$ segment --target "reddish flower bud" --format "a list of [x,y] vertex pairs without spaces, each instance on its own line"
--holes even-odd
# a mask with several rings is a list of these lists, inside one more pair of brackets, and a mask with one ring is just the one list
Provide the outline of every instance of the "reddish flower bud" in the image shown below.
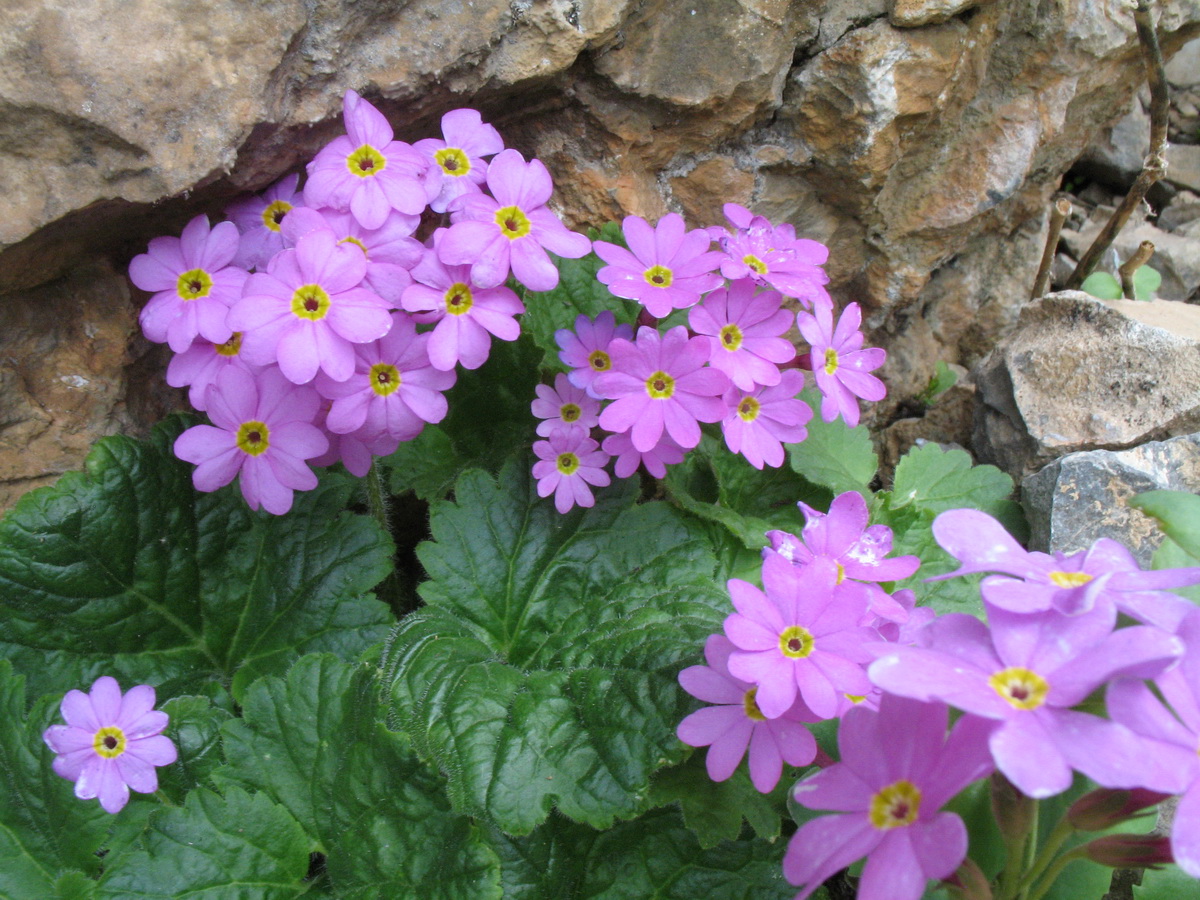
[[1138,867],[1157,867],[1174,861],[1170,846],[1169,836],[1161,835],[1116,834],[1098,838],[1084,845],[1082,849],[1088,858],[1097,863],[1115,868]]
[[1114,789],[1102,788],[1088,793],[1078,799],[1067,811],[1067,819],[1074,829],[1085,831],[1098,831],[1105,830],[1137,816],[1171,796],[1144,789]]

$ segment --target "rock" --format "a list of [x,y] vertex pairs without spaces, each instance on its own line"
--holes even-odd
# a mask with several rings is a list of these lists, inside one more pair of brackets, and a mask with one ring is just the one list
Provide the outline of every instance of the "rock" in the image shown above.
[[888,19],[891,25],[898,28],[917,27],[934,24],[939,24],[979,5],[980,0],[889,0],[888,11]]
[[1096,142],[1091,145],[1075,165],[1077,173],[1124,194],[1140,172],[1149,149],[1150,131],[1150,118],[1139,97],[1135,96],[1126,114],[1109,128],[1104,129]]
[[[1155,245],[1155,252],[1147,264],[1162,275],[1162,283],[1157,293],[1158,297],[1168,300],[1186,300],[1200,288],[1200,245],[1195,238],[1179,230],[1170,233],[1145,222],[1132,227],[1128,225],[1115,237],[1112,245],[1121,261],[1128,259],[1137,249],[1142,241],[1149,240]],[[1100,222],[1092,222],[1082,233],[1064,229],[1062,239],[1069,253],[1077,259],[1092,242],[1100,230]]]
[[1179,89],[1186,89],[1200,84],[1200,39],[1195,39],[1183,45],[1169,60],[1165,66],[1165,73],[1169,84],[1173,87]]
[[1159,442],[1149,442],[1124,451],[1098,450],[1068,454],[1024,479],[1022,486],[1022,501],[1031,528],[1030,549],[1068,553],[1085,549],[1101,537],[1111,538],[1130,548],[1141,565],[1147,568],[1163,536],[1153,519],[1126,504],[1130,496],[1156,489],[1200,492],[1200,434],[1190,434]]
[[1016,328],[974,371],[977,395],[973,448],[982,461],[993,463],[1018,479],[1068,453],[1098,449],[1116,450],[1200,430],[1200,308],[1169,301],[1102,301],[1078,291],[1063,291],[1028,305],[1022,312]]
[[1167,181],[1180,188],[1195,192],[1200,192],[1200,145],[1170,144],[1166,152],[1167,167],[1163,177]]
[[1187,191],[1181,191],[1171,201],[1168,205],[1161,210],[1155,224],[1160,228],[1167,231],[1175,231],[1188,223],[1200,218],[1200,195]]
[[914,446],[931,441],[942,445],[962,448],[969,444],[972,431],[975,387],[967,379],[966,370],[958,366],[953,366],[960,379],[955,384],[938,396],[922,415],[899,419],[885,428],[879,437],[880,466],[884,481],[888,482],[900,457]]

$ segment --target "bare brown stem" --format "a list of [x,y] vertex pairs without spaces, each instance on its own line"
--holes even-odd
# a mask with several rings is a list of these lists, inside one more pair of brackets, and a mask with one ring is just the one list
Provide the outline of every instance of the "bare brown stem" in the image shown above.
[[1142,241],[1137,250],[1126,262],[1119,267],[1119,272],[1123,295],[1126,299],[1136,299],[1134,291],[1133,278],[1136,271],[1150,259],[1156,249],[1151,241]]
[[1071,211],[1071,203],[1064,198],[1059,198],[1053,205],[1050,216],[1049,228],[1042,258],[1039,267],[1031,296],[1031,300],[1037,300],[1045,294],[1049,283],[1051,270],[1061,232],[1065,222]]

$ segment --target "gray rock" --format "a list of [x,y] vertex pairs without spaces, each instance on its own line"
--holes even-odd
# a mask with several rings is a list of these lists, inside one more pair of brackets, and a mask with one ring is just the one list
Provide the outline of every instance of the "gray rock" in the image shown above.
[[[1112,245],[1121,261],[1128,259],[1137,249],[1142,241],[1148,240],[1154,244],[1155,252],[1147,264],[1162,275],[1162,283],[1157,292],[1158,297],[1168,300],[1187,300],[1200,286],[1200,243],[1185,231],[1168,232],[1147,223],[1133,225],[1132,221],[1115,238]],[[1069,252],[1076,258],[1090,245],[1100,230],[1100,221],[1090,220],[1088,225],[1081,233],[1064,229],[1062,239]]]
[[1149,114],[1143,107],[1139,98],[1135,95],[1127,113],[1109,128],[1103,130],[1098,138],[1079,160],[1076,167],[1080,173],[1122,193],[1130,187],[1140,171],[1149,148],[1150,132]]
[[1123,451],[1098,450],[1069,454],[1024,479],[1021,498],[1031,527],[1030,548],[1051,552],[1072,553],[1085,549],[1101,537],[1111,538],[1130,548],[1139,562],[1146,568],[1163,537],[1154,520],[1126,504],[1137,493],[1159,489],[1200,492],[1200,434],[1191,434],[1159,442],[1151,442]]
[[1167,167],[1163,177],[1167,181],[1183,189],[1200,192],[1200,145],[1171,144],[1167,149],[1166,155]]
[[1167,231],[1175,231],[1188,223],[1200,218],[1200,195],[1187,191],[1181,191],[1159,213],[1156,224],[1160,228]]
[[922,26],[941,23],[979,5],[981,0],[888,0],[888,17],[890,24],[898,28]]
[[1186,88],[1200,84],[1200,39],[1195,39],[1182,46],[1165,66],[1165,74],[1170,85],[1177,88]]

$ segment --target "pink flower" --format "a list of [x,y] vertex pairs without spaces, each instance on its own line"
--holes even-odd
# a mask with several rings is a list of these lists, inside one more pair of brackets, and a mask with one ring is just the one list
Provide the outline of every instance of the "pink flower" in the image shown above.
[[582,314],[576,318],[574,330],[562,329],[555,332],[555,339],[560,349],[559,357],[564,365],[571,367],[568,377],[572,384],[585,390],[589,396],[599,399],[592,385],[596,377],[611,370],[612,365],[608,347],[614,339],[633,340],[633,329],[628,325],[615,325],[615,315],[608,310],[597,315],[594,321]]
[[666,474],[666,466],[676,464],[682,461],[686,452],[665,431],[661,436],[658,443],[649,450],[643,452],[634,447],[630,433],[624,432],[606,436],[602,443],[602,450],[616,458],[614,469],[616,476],[622,478],[629,477],[637,471],[639,464],[644,465],[647,471],[656,478],[664,478]]
[[861,315],[857,302],[846,307],[835,328],[832,319],[832,306],[817,304],[815,314],[800,312],[797,320],[800,331],[811,346],[811,356],[815,380],[823,396],[821,412],[824,421],[831,422],[840,414],[849,427],[855,427],[861,417],[856,397],[875,402],[886,396],[886,387],[878,378],[867,373],[885,364],[886,352],[878,348],[861,349],[865,338],[859,330]]
[[640,328],[635,342],[614,339],[609,348],[613,370],[596,378],[593,384],[595,392],[615,401],[601,413],[600,426],[613,433],[632,431],[633,446],[643,453],[652,450],[665,430],[682,448],[689,449],[698,445],[701,435],[698,422],[715,422],[725,418],[726,406],[721,396],[730,384],[724,373],[705,367],[708,356],[707,342],[699,338],[689,339],[684,326],[677,326],[661,336],[651,327]]
[[823,286],[829,281],[822,267],[828,256],[828,247],[816,241],[796,238],[794,227],[787,223],[774,227],[765,217],[755,216],[743,207],[731,203],[724,206],[725,215],[736,228],[732,235],[717,226],[708,231],[719,242],[726,256],[720,267],[722,276],[732,281],[749,277],[759,284],[771,286],[785,295],[799,299],[807,308],[833,305]]
[[790,328],[793,320],[792,313],[781,308],[782,296],[774,291],[766,291],[755,295],[756,284],[748,278],[731,283],[728,289],[716,289],[689,312],[688,321],[692,331],[708,337],[710,342],[710,365],[726,373],[736,387],[746,393],[761,385],[771,386],[779,383],[781,376],[778,366],[795,358],[795,349],[791,342],[779,336]]
[[629,250],[605,241],[595,241],[592,246],[596,254],[608,264],[597,271],[597,277],[615,296],[638,301],[656,318],[665,317],[671,310],[692,307],[703,294],[719,286],[722,278],[715,273],[721,254],[709,251],[711,239],[703,228],[687,232],[683,217],[671,212],[662,218],[654,229],[641,217],[629,216],[623,220],[623,229]]
[[541,436],[547,436],[555,429],[565,425],[577,425],[589,430],[597,424],[599,416],[599,402],[589,396],[582,390],[571,385],[566,375],[561,373],[556,375],[554,387],[538,384],[535,390],[538,398],[531,403],[532,415],[544,420],[537,425],[536,433]]
[[949,878],[965,858],[968,841],[966,827],[957,815],[939,810],[959,792],[993,770],[986,743],[988,724],[968,715],[959,720],[947,737],[948,708],[885,695],[877,712],[860,707],[847,711],[838,733],[841,761],[802,780],[793,791],[795,800],[808,808],[841,812],[807,821],[791,838],[783,863],[785,878],[802,888],[796,900],[803,900],[834,874],[864,856],[868,858],[857,889],[858,900],[920,900],[928,880]]
[[167,383],[175,388],[190,386],[188,397],[190,404],[198,411],[206,410],[206,396],[207,388],[225,368],[230,366],[241,369],[254,376],[261,372],[263,367],[250,364],[241,356],[242,334],[236,331],[228,341],[222,344],[215,344],[199,338],[184,352],[173,357],[168,365],[166,376]]
[[707,774],[715,781],[724,781],[732,775],[749,747],[749,766],[751,779],[756,789],[763,793],[772,791],[781,777],[783,761],[793,766],[805,766],[812,762],[817,752],[816,741],[802,723],[817,720],[799,701],[775,719],[768,719],[757,706],[755,686],[729,675],[727,661],[735,647],[723,635],[710,635],[705,644],[706,666],[692,666],[679,673],[680,684],[689,694],[705,702],[719,705],[704,708],[687,716],[678,726],[677,733],[681,741],[692,746],[710,746],[706,759]]
[[315,423],[328,442],[328,450],[307,462],[314,467],[325,467],[341,462],[352,475],[362,478],[368,474],[373,457],[386,457],[397,450],[400,440],[387,434],[374,437],[363,434],[363,429],[347,434],[339,434],[331,431],[324,425],[332,402],[327,400],[322,403]]
[[184,353],[198,336],[216,344],[230,340],[233,330],[227,323],[228,308],[240,298],[248,272],[231,264],[239,246],[238,230],[232,222],[222,222],[210,230],[207,216],[198,216],[188,223],[180,238],[161,237],[151,240],[147,253],[136,256],[130,263],[129,274],[133,283],[143,290],[155,292],[138,317],[146,338],[157,343],[166,342],[175,353]]
[[238,201],[226,208],[226,215],[237,227],[240,234],[239,249],[234,261],[238,267],[263,269],[273,256],[285,247],[282,224],[293,208],[303,207],[303,196],[297,191],[298,175],[287,175],[266,190],[262,195]]
[[580,426],[565,426],[551,433],[548,440],[535,442],[532,448],[539,461],[533,465],[532,474],[538,481],[537,489],[539,497],[546,497],[554,493],[557,512],[566,514],[573,506],[592,507],[595,501],[588,485],[603,486],[610,484],[610,477],[603,469],[609,458]]
[[61,711],[67,724],[50,726],[43,734],[44,741],[57,755],[52,764],[56,774],[75,782],[75,795],[81,799],[99,798],[102,809],[114,815],[128,803],[130,788],[140,793],[153,793],[159,788],[155,767],[171,764],[177,759],[177,750],[171,740],[161,734],[170,722],[167,714],[153,709],[156,699],[154,687],[139,684],[123,694],[116,679],[103,675],[95,681],[89,693],[71,689],[62,700]]
[[812,410],[796,396],[804,386],[804,375],[797,370],[790,369],[782,373],[782,380],[773,387],[760,387],[750,391],[730,390],[724,397],[730,413],[721,423],[725,440],[731,452],[740,453],[758,470],[765,465],[780,467],[785,459],[782,443],[800,443],[807,437],[806,423],[812,418]]
[[511,268],[516,278],[531,291],[548,291],[556,287],[559,280],[558,269],[546,254],[547,250],[565,258],[579,258],[591,251],[591,243],[586,236],[569,231],[546,205],[554,187],[545,167],[537,158],[527,163],[518,151],[508,148],[495,157],[488,167],[487,184],[492,196],[476,193],[461,195],[451,207],[454,223],[436,249],[440,259],[449,266],[470,265],[471,282],[479,287],[490,288],[503,284]]
[[329,444],[318,428],[311,424],[319,405],[319,397],[311,387],[296,387],[276,369],[269,369],[256,380],[238,369],[226,368],[209,388],[207,399],[208,414],[214,425],[197,425],[185,431],[175,440],[174,451],[179,458],[198,465],[192,476],[197,491],[215,491],[239,476],[242,494],[251,509],[263,508],[279,516],[291,509],[294,490],[309,490],[317,486],[317,478],[303,461],[324,454]]
[[451,111],[442,116],[441,125],[444,140],[428,139],[417,141],[413,148],[426,156],[441,179],[441,190],[429,205],[435,212],[444,213],[451,202],[463,194],[480,192],[480,186],[486,179],[487,163],[482,159],[500,152],[504,149],[503,139],[494,127],[483,123],[479,112],[465,108]]

